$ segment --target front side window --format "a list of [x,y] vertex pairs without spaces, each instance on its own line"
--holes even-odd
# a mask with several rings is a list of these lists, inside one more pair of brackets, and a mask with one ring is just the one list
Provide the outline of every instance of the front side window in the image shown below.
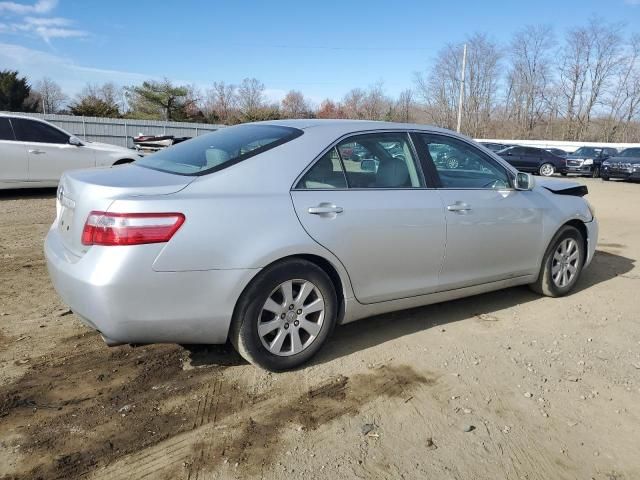
[[438,174],[442,188],[457,189],[501,189],[510,188],[510,182],[508,174],[504,168],[486,156],[482,152],[465,142],[446,136],[427,134],[418,135],[428,150],[429,154]]
[[12,123],[16,138],[19,141],[38,143],[63,144],[67,144],[70,136],[63,132],[44,123],[32,120],[21,118],[12,118]]
[[407,134],[400,132],[381,132],[350,137],[342,141],[336,146],[343,163],[349,188],[415,188],[424,186]]
[[187,175],[200,175],[217,171],[288,142],[301,135],[302,131],[294,128],[272,125],[254,125],[249,124],[224,128],[178,144],[167,149],[140,159],[135,162],[137,165],[174,174]]
[[339,155],[335,147],[323,155],[303,177],[297,185],[296,189],[324,189],[347,188],[346,180]]
[[624,157],[640,157],[640,148],[628,148],[623,151],[619,156]]
[[13,132],[9,119],[7,118],[0,117],[0,140],[15,140]]

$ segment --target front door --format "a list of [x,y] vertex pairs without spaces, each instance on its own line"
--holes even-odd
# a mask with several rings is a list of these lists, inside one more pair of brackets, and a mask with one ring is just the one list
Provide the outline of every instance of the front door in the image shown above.
[[433,163],[439,182],[439,191],[445,210],[447,229],[445,258],[440,281],[443,290],[448,290],[531,274],[539,269],[538,260],[542,239],[542,209],[534,203],[535,191],[517,191],[512,188],[510,176],[504,167],[471,144],[447,135],[417,134],[429,151],[441,149],[443,144],[458,151],[458,156],[465,159],[466,168],[448,169]]
[[93,151],[84,147],[69,144],[69,135],[60,130],[40,121],[22,118],[12,120],[17,140],[24,145],[27,154],[29,169],[29,180],[35,182],[56,183],[65,170],[86,168],[95,166],[95,159]]
[[297,215],[305,229],[313,239],[329,250],[342,262],[348,273],[357,299],[362,303],[373,303],[431,293],[439,289],[439,274],[444,256],[445,234],[444,213],[438,190],[425,188],[424,179],[407,134],[401,132],[362,134],[348,138],[329,150],[305,174],[291,193]]

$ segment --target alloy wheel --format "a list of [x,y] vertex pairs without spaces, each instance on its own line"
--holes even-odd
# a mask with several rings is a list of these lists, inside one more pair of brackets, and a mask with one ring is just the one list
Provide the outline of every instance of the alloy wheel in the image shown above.
[[540,168],[540,174],[544,176],[552,176],[555,171],[555,170],[552,164],[546,163],[547,164],[543,164]]
[[320,333],[325,317],[325,301],[318,287],[310,281],[301,279],[294,279],[282,283],[273,290],[265,302],[260,313],[257,325],[258,335],[264,347],[271,353],[278,356],[290,356],[300,353],[311,345]]
[[567,238],[560,242],[553,255],[551,272],[553,281],[556,286],[560,288],[564,288],[572,282],[578,273],[578,263],[580,259],[579,248],[576,240],[572,238]]

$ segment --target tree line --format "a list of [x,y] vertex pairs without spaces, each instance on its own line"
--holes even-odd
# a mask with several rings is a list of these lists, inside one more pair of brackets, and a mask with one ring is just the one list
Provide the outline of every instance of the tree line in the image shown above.
[[255,78],[247,78],[237,85],[224,82],[214,82],[204,91],[192,85],[178,85],[168,79],[146,81],[139,85],[119,87],[114,83],[87,86],[71,99],[53,79],[43,78],[32,85],[16,71],[0,71],[0,110],[66,113],[75,115],[236,124],[251,121],[287,118],[345,118],[427,123],[450,129],[456,128],[461,79],[463,45],[467,45],[462,123],[462,132],[475,138],[534,139],[624,142],[640,142],[640,35],[625,36],[621,25],[609,24],[594,18],[584,25],[569,30],[559,39],[551,27],[543,25],[526,26],[516,32],[506,44],[499,44],[483,33],[476,33],[459,42],[447,44],[437,52],[429,69],[414,74],[413,84],[394,98],[386,94],[382,82],[363,88],[353,88],[340,99],[326,99],[316,106],[300,91],[290,90],[280,102],[269,101],[264,84]]

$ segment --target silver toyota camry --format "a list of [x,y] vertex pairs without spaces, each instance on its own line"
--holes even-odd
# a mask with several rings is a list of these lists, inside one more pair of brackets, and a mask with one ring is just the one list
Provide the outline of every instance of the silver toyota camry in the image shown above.
[[562,180],[535,178],[517,171],[485,147],[450,131],[418,125],[342,120],[297,120],[243,124],[204,135],[124,166],[66,172],[59,183],[56,218],[46,238],[45,251],[52,282],[62,298],[87,325],[99,331],[108,345],[127,343],[223,343],[229,340],[246,360],[273,371],[294,368],[312,357],[325,344],[335,325],[386,312],[404,309],[524,284],[547,296],[560,296],[569,293],[593,258],[599,227],[585,198],[586,186]]

